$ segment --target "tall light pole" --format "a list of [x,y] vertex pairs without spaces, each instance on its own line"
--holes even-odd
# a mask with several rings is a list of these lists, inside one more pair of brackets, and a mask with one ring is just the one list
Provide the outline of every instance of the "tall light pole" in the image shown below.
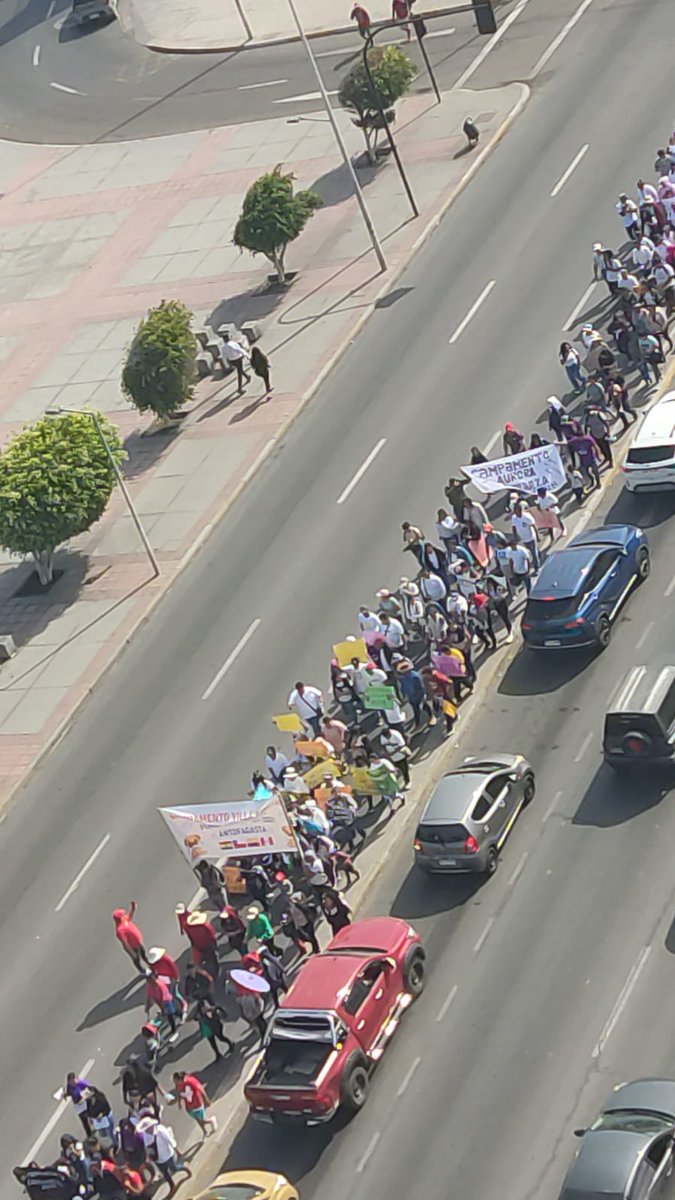
[[86,416],[92,419],[98,435],[106,453],[134,523],[140,536],[156,577],[160,575],[160,568],[144,527],[126,485],[125,481],[102,428],[97,413],[92,410],[58,406],[46,409],[46,415],[59,415],[63,413],[70,413]]
[[314,72],[327,114],[344,163],[350,175],[352,186],[381,271],[387,270],[387,263],[359,182],[337,122],[317,64],[297,11],[294,0],[287,0],[299,34]]

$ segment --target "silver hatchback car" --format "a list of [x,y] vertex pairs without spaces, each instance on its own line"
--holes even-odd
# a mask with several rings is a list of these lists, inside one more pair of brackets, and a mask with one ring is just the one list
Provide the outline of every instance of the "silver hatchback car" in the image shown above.
[[416,866],[428,873],[477,873],[492,875],[497,869],[500,851],[522,808],[531,801],[535,793],[535,777],[531,765],[520,755],[496,754],[485,760],[469,760],[460,768],[447,773],[438,783],[423,812],[415,834],[414,849]]

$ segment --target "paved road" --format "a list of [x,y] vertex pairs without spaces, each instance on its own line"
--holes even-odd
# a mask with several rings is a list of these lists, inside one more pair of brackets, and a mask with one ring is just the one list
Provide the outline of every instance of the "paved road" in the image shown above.
[[[177,947],[171,909],[193,889],[154,811],[158,804],[239,794],[266,741],[264,715],[279,708],[294,678],[324,679],[329,641],[351,629],[357,604],[405,569],[396,531],[406,517],[429,524],[445,479],[472,443],[488,444],[504,418],[532,428],[545,395],[561,386],[555,351],[560,328],[587,287],[591,242],[616,239],[612,196],[650,168],[654,146],[669,129],[668,48],[675,18],[665,4],[596,2],[563,47],[521,121],[452,211],[287,439],[103,684],[0,827],[0,956],[7,965],[0,984],[3,1078],[13,1081],[0,1128],[3,1163],[24,1155],[54,1108],[49,1095],[67,1069],[95,1059],[94,1075],[107,1085],[140,1020],[139,1004],[111,938],[110,909],[136,896],[148,940]],[[437,962],[430,988],[378,1080],[378,1090],[421,1059],[410,1086],[384,1124],[382,1097],[331,1147],[328,1132],[311,1139],[287,1169],[303,1178],[303,1193],[337,1194],[377,1133],[381,1134],[360,1182],[373,1193],[405,1181],[440,1197],[449,1177],[496,1198],[507,1169],[515,1173],[514,1194],[547,1193],[569,1150],[566,1129],[616,1075],[672,1065],[672,1038],[647,983],[667,983],[669,960],[660,952],[672,902],[666,850],[671,810],[652,796],[616,795],[589,748],[574,762],[615,681],[636,659],[638,636],[648,630],[642,653],[656,654],[670,637],[665,593],[673,567],[667,505],[647,502],[654,528],[655,576],[630,605],[612,651],[598,662],[519,661],[459,753],[484,744],[520,745],[540,771],[540,797],[509,845],[504,869],[486,892],[466,897],[448,884],[431,891],[407,880],[408,851],[404,846],[373,903],[390,903],[421,922]],[[627,1009],[598,1063],[589,1057],[634,962],[647,944],[653,947],[634,992],[637,1012],[651,1021],[641,1064],[639,1027]],[[255,617],[261,625],[208,702],[201,695]],[[356,469],[383,436],[387,443],[344,505],[335,503]],[[106,833],[111,839],[62,911],[57,903]],[[584,144],[592,149],[554,200],[549,193]],[[496,284],[472,322],[449,344],[477,297],[493,279]],[[435,1017],[455,983],[457,999],[436,1027]],[[635,72],[649,55],[651,87],[645,88]],[[526,849],[529,855],[515,884],[508,880]],[[491,915],[496,918],[479,953],[473,954]],[[256,1139],[256,1160],[272,1151]]]
[[[220,55],[175,56],[156,54],[138,44],[123,23],[115,22],[106,27],[81,30],[71,22],[67,0],[2,0],[0,20],[0,135],[14,140],[66,144],[104,140],[125,140],[218,126],[224,124],[316,110],[316,82],[302,47],[296,43]],[[528,7],[475,79],[475,86],[487,86],[512,78],[511,69],[528,70],[576,6],[579,0],[528,0]],[[476,32],[473,18],[467,14],[435,22],[427,45],[441,87],[451,87],[487,43]],[[334,92],[359,52],[360,44],[352,34],[314,42],[328,90]],[[501,13],[504,20],[513,8],[512,0],[507,0]],[[429,87],[423,73],[414,86]],[[420,61],[417,47],[411,48],[414,60]]]

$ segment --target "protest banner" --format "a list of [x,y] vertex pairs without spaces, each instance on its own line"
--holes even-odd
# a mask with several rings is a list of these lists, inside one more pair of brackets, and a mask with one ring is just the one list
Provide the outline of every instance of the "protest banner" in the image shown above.
[[273,716],[272,719],[277,728],[281,732],[287,732],[291,733],[303,731],[304,727],[300,718],[296,712],[289,712]]
[[363,638],[355,638],[352,640],[347,640],[333,645],[333,652],[340,668],[344,668],[350,664],[353,658],[357,658],[361,662],[367,662],[370,658],[370,654],[367,646]]
[[392,686],[371,684],[367,689],[364,695],[364,703],[366,709],[374,709],[378,710],[391,709],[395,703],[396,695],[395,690]]
[[324,775],[329,772],[335,777],[339,777],[341,773],[340,765],[332,758],[328,758],[323,761],[318,763],[302,774],[302,778],[310,789],[320,784],[323,780]]
[[190,806],[165,807],[158,810],[187,860],[193,865],[202,859],[221,860],[226,856],[247,857],[270,853],[293,853],[299,851],[281,796],[260,784],[252,798],[240,801]]
[[323,759],[331,757],[334,752],[329,745],[320,740],[297,740],[295,743],[295,749],[298,755],[312,759],[314,758]]
[[473,466],[466,466],[461,469],[479,490],[485,494],[492,494],[504,489],[522,492],[529,495],[535,495],[538,488],[545,487],[554,491],[562,487],[567,480],[557,445],[547,445],[504,458],[493,460]]

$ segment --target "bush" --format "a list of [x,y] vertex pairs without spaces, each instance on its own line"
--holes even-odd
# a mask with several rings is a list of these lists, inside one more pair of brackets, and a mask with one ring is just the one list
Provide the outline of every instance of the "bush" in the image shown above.
[[192,395],[196,378],[197,343],[191,328],[192,313],[179,301],[163,301],[158,307],[150,310],[136,330],[122,373],[122,386],[125,393],[140,411],[150,410],[160,417],[172,416]]
[[294,177],[293,173],[283,174],[279,164],[272,172],[262,176],[252,184],[245,197],[241,214],[234,229],[233,241],[239,248],[249,250],[252,254],[263,253],[274,265],[278,281],[283,284],[286,280],[284,261],[287,245],[297,238],[313,213],[323,202],[318,194],[310,190],[304,190],[294,194],[293,187]]
[[409,58],[398,46],[388,46],[383,48],[375,47],[368,52],[368,63],[375,87],[374,94],[361,57],[344,79],[339,89],[338,98],[341,105],[354,114],[353,123],[363,132],[368,156],[371,163],[376,163],[377,138],[384,127],[377,100],[383,111],[386,124],[392,123],[395,119],[394,105],[408,91],[416,70]]
[[[10,552],[34,556],[41,582],[46,585],[52,580],[54,550],[63,542],[88,530],[103,515],[116,481],[113,469],[92,417],[77,413],[65,413],[55,417],[44,417],[15,436],[0,455],[0,544]],[[117,429],[97,412],[96,416],[113,455],[119,464],[126,457]]]

